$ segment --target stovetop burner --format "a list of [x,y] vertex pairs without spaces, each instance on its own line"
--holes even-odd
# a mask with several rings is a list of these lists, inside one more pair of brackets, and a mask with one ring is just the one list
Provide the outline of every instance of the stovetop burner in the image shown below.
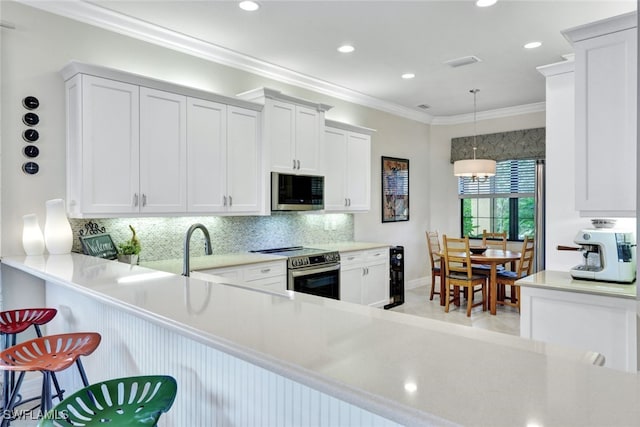
[[299,246],[295,246],[291,247],[275,248],[269,249],[255,250],[249,251],[254,253],[273,254],[286,256],[290,257],[297,256],[309,255],[325,253],[330,251],[319,249],[305,247]]
[[253,253],[258,253],[280,255],[288,257],[288,268],[297,268],[323,264],[335,263],[339,263],[340,260],[339,253],[335,251],[298,246],[289,247],[255,250],[249,251]]

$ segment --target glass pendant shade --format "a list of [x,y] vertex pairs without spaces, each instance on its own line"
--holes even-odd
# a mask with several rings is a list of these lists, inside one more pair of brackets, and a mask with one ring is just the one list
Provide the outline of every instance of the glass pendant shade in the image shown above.
[[44,231],[44,238],[48,252],[51,254],[67,254],[71,251],[73,243],[73,236],[71,227],[66,215],[65,205],[63,199],[54,199],[46,201],[46,217]]
[[23,228],[22,241],[24,250],[27,256],[41,255],[44,253],[45,245],[43,234],[38,222],[37,215],[35,214],[28,214],[23,216]]

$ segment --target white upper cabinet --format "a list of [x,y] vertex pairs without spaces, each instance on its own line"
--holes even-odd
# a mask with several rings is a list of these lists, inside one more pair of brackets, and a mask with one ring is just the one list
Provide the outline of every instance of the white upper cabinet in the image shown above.
[[264,104],[263,117],[264,141],[263,139],[264,154],[271,171],[286,173],[320,175],[324,175],[321,153],[325,111],[330,110],[330,106],[288,96],[278,91],[265,88],[260,88],[237,95],[240,99],[258,102]]
[[70,215],[80,217],[84,214],[101,214],[136,213],[139,209],[139,90],[138,86],[86,75],[77,75],[66,82],[68,129],[67,170],[67,201]]
[[259,112],[232,106],[228,106],[227,113],[227,181],[228,211],[235,213],[260,213],[264,202],[261,191],[263,174],[262,169],[261,148],[259,135],[260,129]]
[[637,16],[634,12],[564,31],[564,35],[573,45],[575,50],[576,142],[576,208],[582,216],[636,216],[636,164],[637,44]]
[[187,135],[188,207],[189,211],[196,212],[222,212],[226,210],[227,185],[226,181],[227,169],[227,131],[226,127],[227,113],[226,105],[200,99],[189,98],[187,108],[187,121],[188,131]]
[[178,213],[186,211],[186,97],[172,93],[141,87],[140,92],[140,190],[141,194],[140,207],[140,213]]
[[66,82],[68,131],[67,152],[67,197],[69,214],[73,217],[111,217],[125,215],[204,213],[234,213],[261,214],[265,212],[264,164],[261,158],[260,123],[260,105],[155,80],[107,68],[72,62],[61,71]]
[[324,143],[325,173],[325,211],[370,211],[371,175],[371,129],[361,128],[337,122],[326,120]]

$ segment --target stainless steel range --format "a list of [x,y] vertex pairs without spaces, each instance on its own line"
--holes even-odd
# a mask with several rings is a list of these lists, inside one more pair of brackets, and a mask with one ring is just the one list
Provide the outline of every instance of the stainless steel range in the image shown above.
[[277,248],[251,251],[252,252],[286,256],[288,273],[287,282],[287,289],[299,292],[336,299],[340,299],[340,257],[338,252],[319,249],[298,246],[294,247]]

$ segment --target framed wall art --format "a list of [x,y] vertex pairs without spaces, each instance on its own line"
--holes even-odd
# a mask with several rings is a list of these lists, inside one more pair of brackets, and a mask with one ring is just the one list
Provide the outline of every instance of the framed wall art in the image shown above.
[[388,222],[409,221],[409,160],[382,156],[382,223]]

